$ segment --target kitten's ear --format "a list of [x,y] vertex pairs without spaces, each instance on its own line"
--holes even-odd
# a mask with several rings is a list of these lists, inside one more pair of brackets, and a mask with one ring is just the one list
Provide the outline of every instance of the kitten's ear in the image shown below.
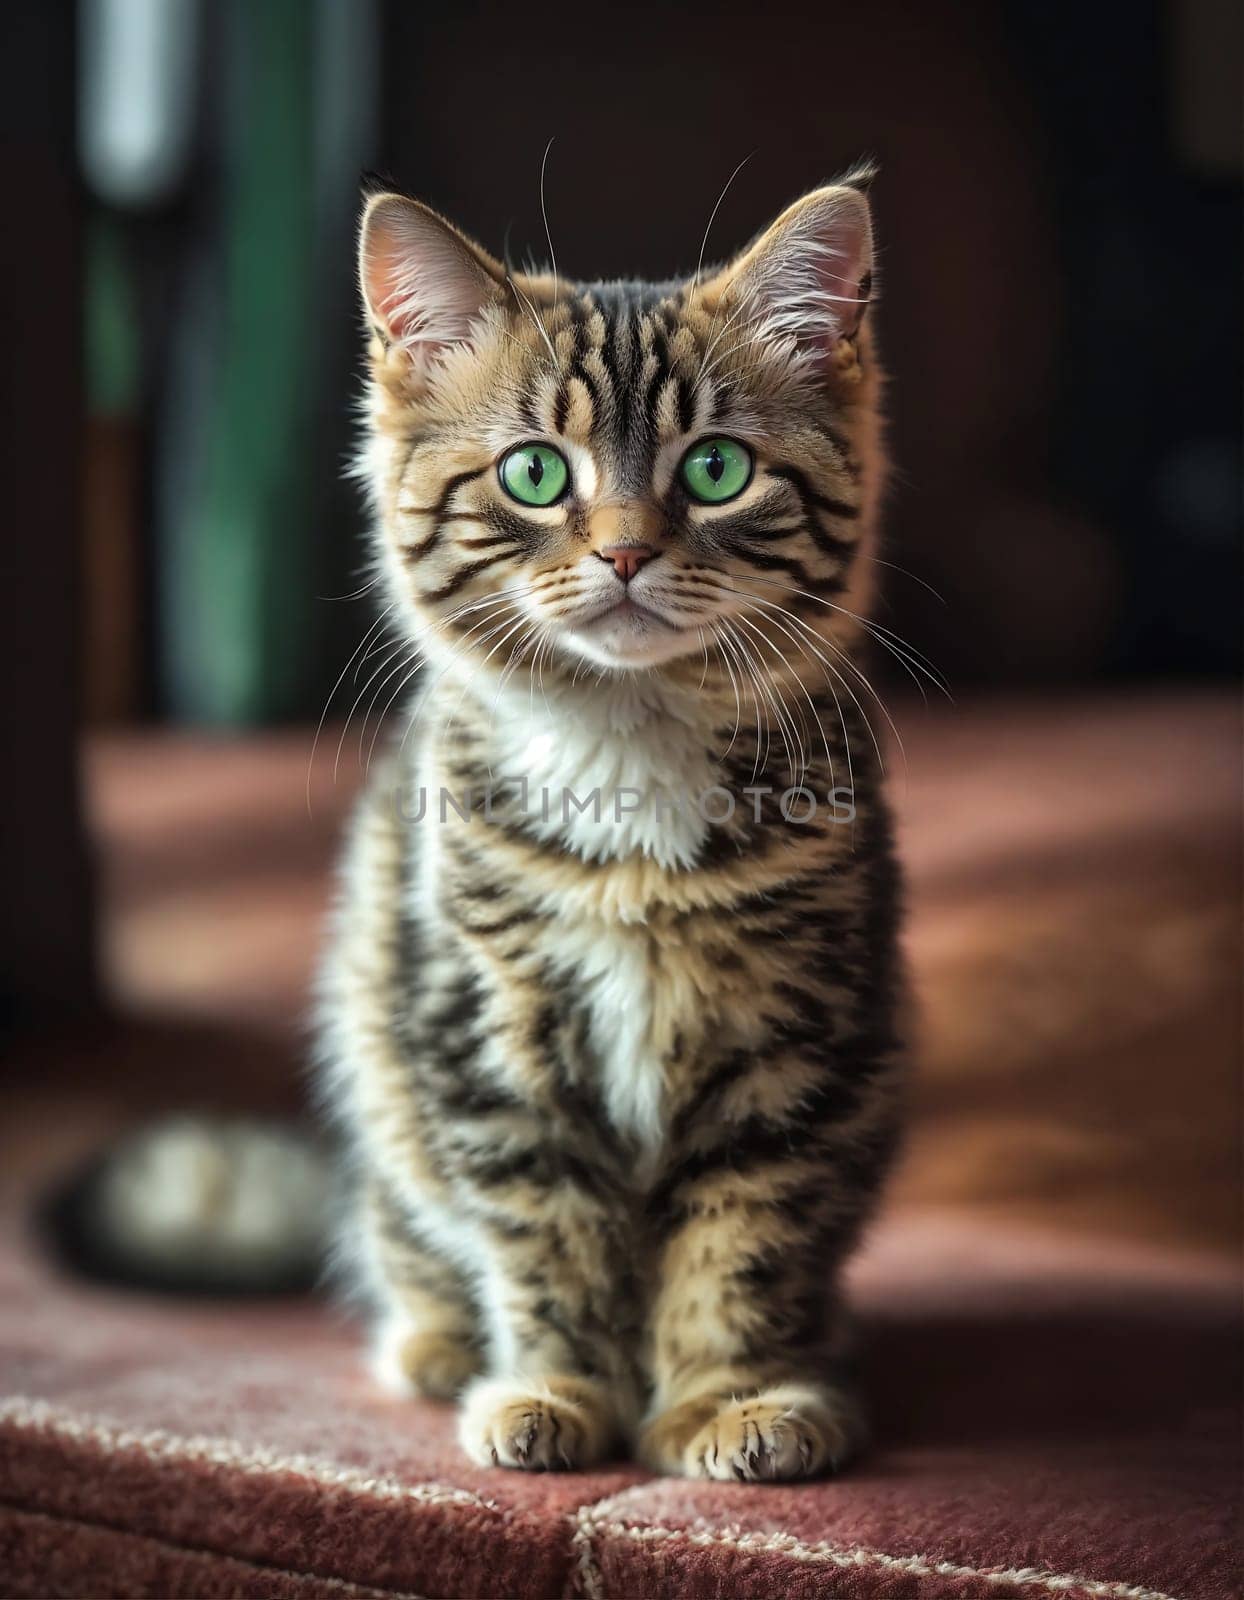
[[502,294],[502,268],[450,224],[422,204],[394,194],[380,194],[368,201],[361,222],[359,244],[359,280],[369,319],[390,342],[402,345],[421,364],[448,346],[467,341],[471,327],[488,305],[499,301]]
[[791,206],[710,285],[743,309],[739,320],[755,318],[758,335],[776,340],[793,339],[799,349],[813,356],[827,356],[841,339],[855,337],[871,296],[873,246],[869,205],[862,191],[867,174],[861,173],[858,188],[855,181],[815,190]]

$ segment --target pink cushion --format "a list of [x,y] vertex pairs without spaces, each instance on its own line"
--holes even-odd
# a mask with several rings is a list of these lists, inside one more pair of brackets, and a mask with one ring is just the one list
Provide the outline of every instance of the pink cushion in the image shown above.
[[1110,1245],[1086,1246],[924,1216],[879,1230],[856,1269],[879,1436],[875,1451],[841,1479],[796,1486],[733,1486],[653,1479],[626,1463],[588,1474],[530,1476],[472,1468],[457,1451],[450,1409],[380,1396],[363,1373],[354,1332],[321,1305],[190,1307],[55,1283],[25,1249],[10,1243],[0,1269],[0,1586],[6,1594],[341,1596],[342,1592],[460,1596],[704,1596],[997,1597],[1005,1595],[1226,1600],[1244,1592],[1235,1534],[1239,1495],[1236,1285],[1215,1263]]

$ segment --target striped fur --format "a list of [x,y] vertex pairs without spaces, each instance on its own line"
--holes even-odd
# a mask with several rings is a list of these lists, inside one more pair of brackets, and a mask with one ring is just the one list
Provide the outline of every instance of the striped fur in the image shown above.
[[[341,1253],[373,1308],[375,1364],[387,1382],[438,1396],[462,1393],[461,1440],[475,1460],[519,1467],[583,1466],[624,1442],[662,1471],[740,1478],[801,1476],[846,1459],[861,1431],[847,1370],[836,1275],[873,1203],[896,1138],[899,1087],[897,877],[857,656],[882,474],[876,369],[867,317],[870,239],[866,201],[851,183],[807,196],[733,265],[682,284],[573,284],[551,277],[512,276],[429,211],[390,195],[372,201],[364,221],[361,276],[372,329],[364,474],[375,510],[377,560],[402,639],[395,674],[421,667],[401,731],[377,766],[353,824],[322,993],[325,1094],[348,1139],[354,1198]],[[754,478],[735,502],[692,504],[676,473],[688,445],[708,434],[742,439],[755,454]],[[571,466],[572,494],[542,511],[507,499],[496,475],[504,451],[529,440],[555,445]],[[640,542],[656,552],[627,591],[644,611],[613,615],[623,584],[600,550]],[[801,821],[807,800],[780,794],[800,785],[821,797],[816,817]]]

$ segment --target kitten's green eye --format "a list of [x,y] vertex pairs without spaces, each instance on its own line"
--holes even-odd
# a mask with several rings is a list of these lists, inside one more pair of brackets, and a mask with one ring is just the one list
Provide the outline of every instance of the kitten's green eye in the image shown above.
[[752,453],[739,442],[726,438],[707,438],[692,446],[682,460],[681,474],[684,485],[693,498],[703,503],[716,504],[731,500],[743,491],[751,480],[753,465]]
[[512,450],[501,460],[499,474],[503,486],[509,495],[520,503],[538,507],[550,506],[562,497],[568,487],[569,473],[566,461],[556,450],[544,445],[526,444]]

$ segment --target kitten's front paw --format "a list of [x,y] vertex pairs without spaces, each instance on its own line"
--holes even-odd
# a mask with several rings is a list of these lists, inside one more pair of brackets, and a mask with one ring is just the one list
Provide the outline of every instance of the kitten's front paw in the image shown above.
[[766,1388],[753,1396],[720,1400],[705,1419],[703,1403],[676,1408],[654,1422],[646,1432],[647,1459],[669,1471],[681,1470],[686,1476],[739,1481],[772,1481],[802,1478],[843,1466],[861,1443],[864,1431],[858,1409],[848,1396],[810,1386],[792,1384]]
[[551,1377],[531,1384],[518,1380],[489,1379],[476,1382],[464,1397],[459,1424],[459,1438],[466,1453],[478,1464],[530,1470],[566,1470],[585,1467],[602,1458],[613,1440],[614,1428],[613,1412],[598,1384],[571,1377]]

